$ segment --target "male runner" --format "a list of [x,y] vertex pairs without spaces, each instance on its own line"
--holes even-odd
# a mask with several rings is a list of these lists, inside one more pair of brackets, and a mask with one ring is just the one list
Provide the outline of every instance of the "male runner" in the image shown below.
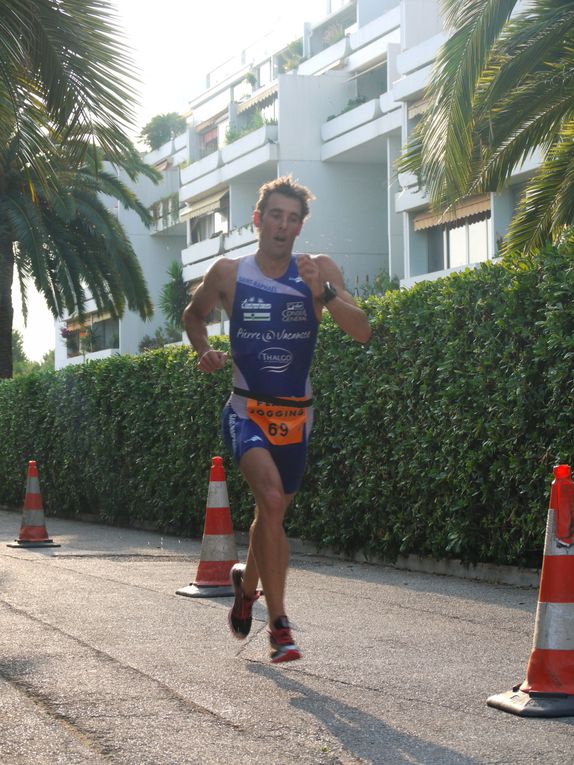
[[322,311],[326,308],[340,328],[357,341],[367,343],[371,332],[368,319],[345,288],[339,267],[327,256],[292,255],[293,245],[309,212],[310,192],[287,175],[262,186],[252,219],[260,235],[257,253],[237,259],[221,258],[208,271],[183,314],[185,330],[198,355],[198,368],[207,374],[223,368],[228,354],[210,348],[206,325],[207,314],[219,303],[230,318],[230,340],[233,369],[233,391],[222,415],[223,436],[253,494],[256,505],[246,564],[236,564],[230,572],[236,598],[228,619],[235,637],[245,639],[251,629],[253,603],[259,597],[258,582],[262,582],[268,613],[272,663],[298,659],[302,655],[293,638],[283,602],[288,564],[288,544],[283,525],[284,515],[302,481],[313,414],[309,373]]

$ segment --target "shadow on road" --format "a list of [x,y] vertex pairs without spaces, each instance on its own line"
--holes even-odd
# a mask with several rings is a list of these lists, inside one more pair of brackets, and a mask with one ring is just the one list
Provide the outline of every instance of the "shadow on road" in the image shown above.
[[284,672],[275,668],[259,664],[251,664],[248,671],[273,681],[282,690],[291,694],[290,705],[314,717],[353,755],[375,765],[412,765],[419,762],[429,765],[479,765],[479,761],[465,756],[453,750],[433,744],[421,737],[410,735],[388,725],[381,719],[324,694],[316,692]]

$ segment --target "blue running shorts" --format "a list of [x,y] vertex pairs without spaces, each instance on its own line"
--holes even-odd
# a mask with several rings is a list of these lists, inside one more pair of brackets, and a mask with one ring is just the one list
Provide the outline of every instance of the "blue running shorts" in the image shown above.
[[268,449],[279,471],[285,494],[293,494],[301,487],[307,456],[307,438],[300,443],[280,446],[275,446],[269,442],[261,428],[254,422],[249,419],[240,417],[228,403],[222,412],[222,430],[225,443],[238,466],[241,459],[248,450],[255,447]]

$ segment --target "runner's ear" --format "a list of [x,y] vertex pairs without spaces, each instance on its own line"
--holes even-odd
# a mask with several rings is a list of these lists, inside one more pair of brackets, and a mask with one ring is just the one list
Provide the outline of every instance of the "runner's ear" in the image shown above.
[[259,210],[255,210],[253,213],[252,219],[254,224],[258,229],[260,228],[261,220],[261,214]]

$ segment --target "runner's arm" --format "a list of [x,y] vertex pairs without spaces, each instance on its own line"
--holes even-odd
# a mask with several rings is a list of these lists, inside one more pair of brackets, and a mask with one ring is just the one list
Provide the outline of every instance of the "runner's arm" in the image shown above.
[[202,371],[207,373],[222,369],[228,356],[225,352],[214,350],[209,343],[207,328],[207,317],[211,311],[220,301],[225,288],[225,281],[228,269],[222,259],[213,265],[195,291],[190,302],[183,312],[183,324],[191,344],[198,354],[198,367]]
[[[338,326],[347,334],[355,340],[362,343],[368,342],[371,336],[371,330],[368,318],[364,311],[358,307],[350,293],[346,290],[341,271],[330,257],[323,255],[319,255],[312,258],[307,255],[300,255],[298,259],[299,273],[311,290],[317,304],[327,309]],[[325,305],[323,301],[324,286],[327,281],[337,290],[337,296],[332,299]]]

